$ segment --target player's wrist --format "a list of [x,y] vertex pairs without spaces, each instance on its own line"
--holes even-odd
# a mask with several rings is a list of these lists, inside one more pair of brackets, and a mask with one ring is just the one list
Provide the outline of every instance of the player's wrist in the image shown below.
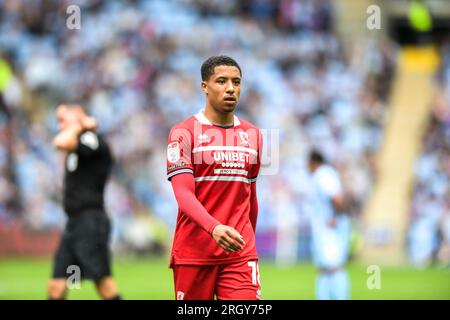
[[209,235],[210,234],[212,237],[214,234],[214,232],[217,227],[221,225],[221,223],[219,222],[215,222],[217,223],[213,224],[211,228],[210,229]]

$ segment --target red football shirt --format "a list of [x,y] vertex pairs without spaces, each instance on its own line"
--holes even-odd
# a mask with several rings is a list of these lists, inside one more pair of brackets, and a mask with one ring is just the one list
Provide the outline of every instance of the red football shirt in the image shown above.
[[253,125],[234,116],[234,125],[226,128],[214,125],[204,116],[203,111],[177,124],[171,129],[168,140],[167,157],[167,176],[169,180],[175,175],[184,173],[193,174],[195,181],[195,193],[197,198],[211,216],[223,224],[235,228],[242,236],[246,244],[241,251],[229,253],[222,249],[206,231],[193,221],[179,209],[172,250],[170,265],[176,264],[199,265],[213,265],[233,262],[245,259],[257,259],[254,231],[250,219],[250,210],[251,184],[255,183],[260,167],[260,155],[261,137],[260,130]]

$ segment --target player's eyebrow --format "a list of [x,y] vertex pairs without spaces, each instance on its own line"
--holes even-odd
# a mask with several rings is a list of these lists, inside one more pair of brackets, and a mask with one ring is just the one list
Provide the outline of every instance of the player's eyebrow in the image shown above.
[[218,75],[216,78],[216,80],[223,79],[229,79],[231,78],[233,80],[241,80],[241,78],[239,77],[227,77],[223,75]]

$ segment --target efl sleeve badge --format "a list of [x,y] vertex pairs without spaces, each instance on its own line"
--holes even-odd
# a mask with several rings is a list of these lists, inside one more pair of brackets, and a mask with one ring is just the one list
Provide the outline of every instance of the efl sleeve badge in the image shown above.
[[170,163],[175,163],[179,160],[180,160],[181,155],[180,154],[180,149],[179,142],[173,142],[169,144],[167,150],[167,158]]

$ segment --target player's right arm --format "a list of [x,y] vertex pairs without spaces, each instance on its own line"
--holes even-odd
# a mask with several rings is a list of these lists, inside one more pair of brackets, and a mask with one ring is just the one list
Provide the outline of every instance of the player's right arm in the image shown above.
[[209,214],[205,208],[195,196],[195,183],[194,176],[188,173],[184,173],[173,176],[171,180],[173,190],[178,204],[181,211],[189,217],[193,221],[212,236],[218,245],[225,250],[229,252],[240,251],[245,243],[240,234],[233,228],[222,224]]
[[229,252],[240,251],[245,243],[240,234],[233,228],[229,226],[223,225],[211,215],[197,198],[195,192],[195,183],[193,165],[191,160],[192,140],[191,134],[188,129],[174,127],[171,131],[168,138],[167,157],[167,178],[171,181],[176,200],[181,211],[201,228],[211,235],[219,246]]

